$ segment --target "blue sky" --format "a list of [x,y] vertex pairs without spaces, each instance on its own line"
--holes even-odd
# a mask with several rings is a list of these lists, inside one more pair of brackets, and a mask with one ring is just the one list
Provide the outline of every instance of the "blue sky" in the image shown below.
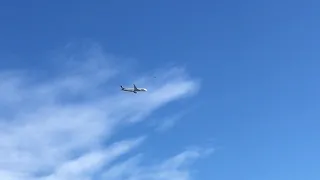
[[[320,1],[252,1],[195,1],[185,0],[167,1],[101,1],[66,1],[58,0],[51,3],[38,0],[31,1],[13,0],[8,2],[1,1],[0,12],[1,27],[0,31],[1,119],[0,177],[9,180],[50,180],[83,179],[98,180],[102,178],[142,180],[160,180],[164,179],[181,180],[197,179],[206,180],[218,179],[269,180],[315,180],[320,178],[318,170],[320,160],[319,121],[319,57],[320,27],[318,6]],[[119,92],[119,84],[130,86],[133,82],[148,88],[148,93],[133,95]]]

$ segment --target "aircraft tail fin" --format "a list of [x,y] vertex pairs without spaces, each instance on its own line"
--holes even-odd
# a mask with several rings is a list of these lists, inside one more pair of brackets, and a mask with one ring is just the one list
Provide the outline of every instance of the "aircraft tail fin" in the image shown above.
[[123,91],[124,88],[121,84],[120,86]]

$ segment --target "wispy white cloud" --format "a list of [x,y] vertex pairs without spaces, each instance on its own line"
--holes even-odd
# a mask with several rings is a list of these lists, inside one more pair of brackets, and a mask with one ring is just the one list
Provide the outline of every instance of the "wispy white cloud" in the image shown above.
[[163,132],[171,128],[183,117],[183,113],[178,113],[176,114],[175,114],[171,116],[165,118],[161,120],[161,121],[157,127],[156,130],[160,132]]
[[205,157],[213,152],[213,149],[207,149],[195,148],[197,149],[187,150],[168,159],[153,165],[145,165],[141,164],[142,155],[138,155],[124,162],[115,165],[111,168],[106,171],[102,176],[105,179],[121,180],[125,179],[132,180],[165,180],[169,179],[176,180],[187,180],[192,178],[193,171],[188,166],[193,163],[197,158]]
[[[191,159],[196,158],[203,153],[197,150],[183,152],[177,156],[160,163],[147,167],[141,166],[139,156],[113,165],[113,161],[127,153],[144,142],[146,135],[142,134],[141,137],[128,137],[129,139],[118,142],[106,147],[106,143],[111,136],[116,134],[121,125],[142,121],[155,110],[175,100],[195,93],[199,86],[198,81],[187,77],[184,71],[175,69],[169,70],[159,75],[157,80],[149,81],[144,76],[135,80],[142,86],[148,87],[149,91],[143,94],[130,94],[111,89],[118,88],[110,85],[121,71],[117,66],[113,66],[108,56],[103,53],[96,45],[93,49],[86,49],[85,53],[78,53],[68,56],[58,56],[65,61],[60,66],[54,77],[46,78],[37,77],[27,71],[12,71],[0,72],[0,124],[0,178],[7,180],[90,180],[109,177],[113,179],[125,179],[123,175],[128,174],[126,179],[137,180],[149,179],[154,180],[170,179],[185,180],[189,179],[188,168],[180,170],[184,163]],[[82,60],[77,62],[76,57]]]
[[151,126],[155,126],[156,127],[156,131],[159,132],[163,133],[177,125],[179,121],[183,120],[183,118],[187,117],[189,112],[197,110],[195,108],[199,107],[198,105],[194,104],[188,104],[188,107],[183,108],[183,110],[176,112],[176,110],[173,114],[166,116],[162,117],[158,117],[158,119],[154,119],[151,123]]

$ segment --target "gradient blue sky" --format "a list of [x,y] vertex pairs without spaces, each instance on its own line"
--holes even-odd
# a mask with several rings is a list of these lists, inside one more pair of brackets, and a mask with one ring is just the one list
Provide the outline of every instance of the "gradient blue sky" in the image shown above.
[[[112,0],[114,1],[57,0],[52,2],[36,0],[32,1],[13,0],[1,1],[0,12],[0,66],[2,71],[11,68],[28,69],[51,68],[52,62],[43,61],[50,53],[71,43],[88,41],[99,43],[107,53],[129,60],[136,74],[173,66],[184,66],[189,75],[201,80],[201,88],[196,96],[168,105],[148,117],[155,120],[187,110],[186,114],[170,129],[162,133],[150,129],[150,124],[138,124],[128,130],[117,135],[115,139],[147,132],[151,134],[148,142],[138,149],[148,154],[148,161],[173,155],[187,146],[200,145],[216,148],[213,154],[197,162],[192,168],[197,171],[195,179],[202,180],[222,179],[227,180],[281,180],[285,179],[296,180],[318,180],[320,163],[319,121],[320,117],[319,94],[320,63],[319,59],[320,25],[319,1],[278,0],[260,1],[251,0],[241,1],[230,0],[220,1],[161,0],[135,1]],[[109,87],[117,89],[121,82],[131,85],[128,79],[121,77]]]

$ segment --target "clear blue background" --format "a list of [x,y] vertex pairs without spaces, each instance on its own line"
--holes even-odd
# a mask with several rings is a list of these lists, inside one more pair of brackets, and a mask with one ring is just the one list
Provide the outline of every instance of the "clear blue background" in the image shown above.
[[[12,0],[10,1],[0,1],[0,41],[1,67],[44,67],[41,57],[51,50],[65,45],[70,42],[88,39],[99,42],[108,52],[125,57],[132,57],[139,60],[141,70],[160,67],[169,63],[184,65],[192,75],[202,79],[202,89],[198,96],[191,102],[197,105],[196,109],[188,114],[174,129],[163,134],[154,136],[153,155],[166,156],[183,145],[202,143],[213,139],[214,145],[217,149],[213,156],[196,164],[196,168],[200,170],[198,179],[205,180],[221,179],[226,180],[290,180],[320,180],[320,123],[319,86],[320,50],[320,18],[319,1],[277,0],[260,1],[254,0],[237,1],[233,0],[218,1],[164,0],[127,0],[98,0],[94,1],[76,0],[58,0],[49,2],[41,0],[28,1],[24,0]],[[167,150],[158,151],[166,145]]]

